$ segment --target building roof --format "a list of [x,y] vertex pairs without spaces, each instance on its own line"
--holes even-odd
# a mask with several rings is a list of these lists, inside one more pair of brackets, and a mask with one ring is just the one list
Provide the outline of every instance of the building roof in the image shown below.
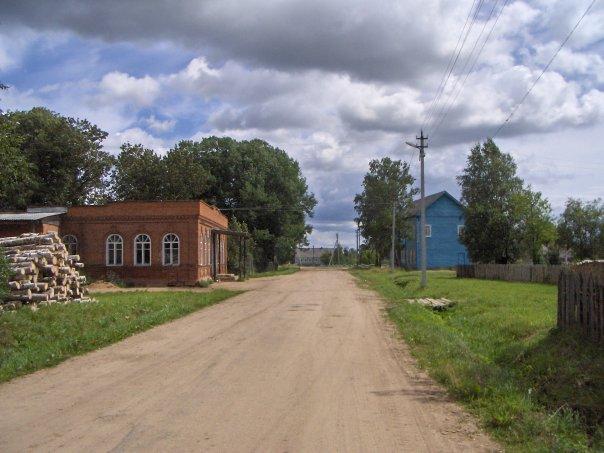
[[[461,203],[454,197],[446,191],[442,191],[437,193],[429,195],[425,197],[426,209],[427,209],[433,204],[441,198],[441,197],[446,196],[461,207]],[[408,217],[419,216],[421,208],[421,199],[417,199],[419,200],[414,200],[409,213]]]
[[63,207],[46,207],[44,208],[29,208],[24,212],[0,212],[0,221],[34,221],[63,214],[68,210]]

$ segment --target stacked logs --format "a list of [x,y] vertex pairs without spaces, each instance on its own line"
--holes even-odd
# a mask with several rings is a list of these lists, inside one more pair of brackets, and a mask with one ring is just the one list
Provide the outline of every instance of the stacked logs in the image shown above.
[[25,304],[35,307],[52,303],[83,302],[92,301],[87,295],[88,291],[84,286],[86,282],[86,277],[79,274],[78,270],[83,268],[79,255],[70,255],[57,234],[53,232],[46,234],[26,233],[16,237],[10,237],[0,238],[0,252],[4,254],[9,266],[9,292],[0,303],[0,311],[18,308]]

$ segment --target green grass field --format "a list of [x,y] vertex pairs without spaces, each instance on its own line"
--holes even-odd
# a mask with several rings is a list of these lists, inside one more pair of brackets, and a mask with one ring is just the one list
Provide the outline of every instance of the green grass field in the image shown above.
[[70,357],[100,348],[152,327],[183,316],[202,308],[222,301],[239,293],[222,289],[205,293],[193,292],[144,292],[102,293],[93,295],[99,303],[59,305],[45,306],[34,312],[26,308],[0,315],[0,382],[46,367],[53,366]]
[[[573,334],[555,329],[557,287],[549,285],[468,279],[456,279],[452,271],[430,271],[428,289],[420,290],[417,272],[373,270],[351,270],[363,285],[375,290],[391,303],[389,313],[420,364],[455,397],[477,416],[486,428],[510,451],[604,451],[604,349]],[[445,297],[457,303],[451,308],[440,313],[404,300],[420,297]]]
[[300,266],[288,265],[283,265],[278,267],[278,269],[274,271],[269,271],[257,273],[249,276],[249,278],[269,277],[276,276],[285,275],[289,275],[297,272],[300,270]]

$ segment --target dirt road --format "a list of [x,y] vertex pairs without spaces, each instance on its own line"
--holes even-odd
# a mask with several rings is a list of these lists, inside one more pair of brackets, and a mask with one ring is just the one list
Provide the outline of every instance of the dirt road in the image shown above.
[[300,451],[401,451],[405,452],[488,451],[498,447],[478,431],[469,417],[415,368],[403,345],[394,336],[381,311],[382,304],[372,292],[357,288],[353,278],[344,271],[304,271],[288,276],[250,281],[251,291],[103,349],[0,386],[0,452],[32,450],[91,451],[225,451],[295,452]]

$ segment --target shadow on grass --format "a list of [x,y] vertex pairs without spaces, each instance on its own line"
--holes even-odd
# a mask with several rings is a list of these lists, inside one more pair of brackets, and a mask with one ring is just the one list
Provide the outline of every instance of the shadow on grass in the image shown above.
[[550,410],[557,411],[570,410],[580,418],[594,442],[604,448],[604,375],[604,350],[601,344],[596,344],[585,339],[577,332],[557,329],[551,330],[547,336],[526,350],[516,358],[517,362],[518,377],[533,393],[535,399]]

